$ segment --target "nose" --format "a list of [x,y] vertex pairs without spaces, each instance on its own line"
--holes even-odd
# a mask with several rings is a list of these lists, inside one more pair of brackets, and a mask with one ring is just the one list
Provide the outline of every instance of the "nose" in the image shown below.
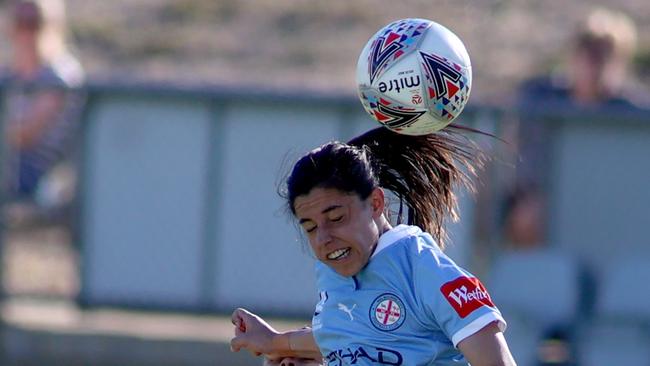
[[319,228],[317,229],[316,238],[316,244],[319,246],[324,246],[331,242],[332,241],[332,237],[330,231],[326,228]]

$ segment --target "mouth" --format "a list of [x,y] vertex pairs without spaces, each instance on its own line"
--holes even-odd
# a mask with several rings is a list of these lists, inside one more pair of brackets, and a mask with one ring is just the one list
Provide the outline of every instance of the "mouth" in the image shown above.
[[350,254],[351,250],[350,248],[342,248],[344,249],[339,249],[335,251],[330,253],[327,255],[327,259],[330,260],[337,261],[345,258]]

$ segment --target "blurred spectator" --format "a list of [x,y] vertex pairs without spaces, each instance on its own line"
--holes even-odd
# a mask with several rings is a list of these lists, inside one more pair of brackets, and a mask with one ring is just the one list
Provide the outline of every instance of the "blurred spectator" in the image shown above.
[[[518,363],[540,366],[575,366],[572,328],[575,321],[575,314],[582,291],[579,274],[579,267],[568,254],[551,246],[547,241],[545,226],[545,201],[541,193],[533,186],[527,185],[517,187],[510,192],[504,202],[502,227],[503,247],[498,259],[493,264],[491,278],[499,282],[492,284],[493,295],[500,301],[505,313],[510,312],[514,313],[512,333],[506,337],[516,337],[518,332],[525,331],[532,340],[525,341],[512,339],[513,354],[519,357]],[[554,298],[553,310],[547,309],[543,299]],[[517,324],[517,319],[524,319],[529,328],[521,328],[522,324]],[[530,284],[526,290],[519,287],[525,284]]]
[[643,98],[643,94],[629,77],[630,62],[636,51],[637,34],[635,25],[629,17],[619,12],[598,8],[591,12],[579,27],[573,39],[567,60],[566,69],[563,74],[539,77],[524,83],[522,90],[524,98],[565,100],[577,105],[603,104],[634,105]]
[[503,228],[504,250],[532,250],[541,248],[546,245],[545,241],[544,202],[542,198],[541,193],[531,186],[521,186],[512,190],[506,198],[504,203],[502,228]]
[[79,88],[85,76],[79,63],[68,51],[65,35],[65,9],[62,0],[19,0],[9,2],[11,19],[8,34],[12,50],[11,63],[2,70],[4,141],[4,188],[10,200],[26,200],[47,208],[63,205],[71,198],[74,179],[73,170],[65,162],[71,151],[69,147],[76,129],[83,98]]
[[547,147],[550,142],[547,128],[548,124],[535,118],[536,114],[531,115],[530,111],[539,111],[545,114],[579,110],[646,107],[650,99],[646,90],[630,76],[630,62],[636,50],[637,33],[635,25],[630,18],[619,12],[598,8],[590,12],[579,27],[573,39],[563,72],[534,78],[524,83],[520,90],[518,108],[520,112],[519,141],[518,140],[520,162],[517,173],[518,184],[537,184],[541,189],[545,187],[545,175],[548,171]]

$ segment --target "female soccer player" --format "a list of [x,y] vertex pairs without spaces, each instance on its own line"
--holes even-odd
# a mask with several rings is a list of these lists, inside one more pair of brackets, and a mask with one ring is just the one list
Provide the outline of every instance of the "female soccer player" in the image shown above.
[[[234,310],[232,318],[236,333],[230,344],[234,351],[246,349],[269,360],[280,360],[286,357],[320,360],[326,365],[505,365],[515,364],[502,333],[506,323],[479,280],[457,265],[442,252],[445,235],[442,222],[449,215],[455,218],[456,200],[452,189],[456,183],[469,184],[465,172],[474,173],[473,167],[480,163],[480,157],[454,128],[423,136],[400,135],[383,128],[376,128],[346,143],[331,142],[312,150],[297,162],[287,180],[286,200],[289,208],[301,226],[318,261],[316,265],[317,285],[320,295],[310,328],[279,333],[259,317],[243,309]],[[408,208],[408,225],[390,226],[384,189],[392,191],[399,200],[400,221],[402,206]]]

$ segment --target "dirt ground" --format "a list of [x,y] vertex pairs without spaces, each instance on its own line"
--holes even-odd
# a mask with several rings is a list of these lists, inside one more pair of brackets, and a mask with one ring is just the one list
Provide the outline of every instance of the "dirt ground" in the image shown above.
[[[248,366],[261,365],[261,360],[245,352],[232,353],[228,346],[233,332],[229,317],[224,316],[110,309],[81,309],[73,302],[79,287],[78,264],[79,253],[72,243],[70,231],[63,225],[42,224],[17,227],[11,224],[5,225],[2,244],[2,279],[6,296],[0,305],[0,315],[2,322],[0,329],[0,364],[8,366],[34,366],[38,365],[65,366],[87,365],[106,366],[126,365],[145,366],[170,366],[175,365],[200,366],[217,365]],[[295,321],[273,320],[273,324],[280,330],[294,329],[304,323]]]
[[78,268],[78,252],[72,243],[70,230],[62,225],[41,224],[24,227],[14,227],[8,225],[4,228],[2,244],[2,280],[5,294],[11,296],[19,296],[23,295],[73,299],[76,295],[79,287]]

